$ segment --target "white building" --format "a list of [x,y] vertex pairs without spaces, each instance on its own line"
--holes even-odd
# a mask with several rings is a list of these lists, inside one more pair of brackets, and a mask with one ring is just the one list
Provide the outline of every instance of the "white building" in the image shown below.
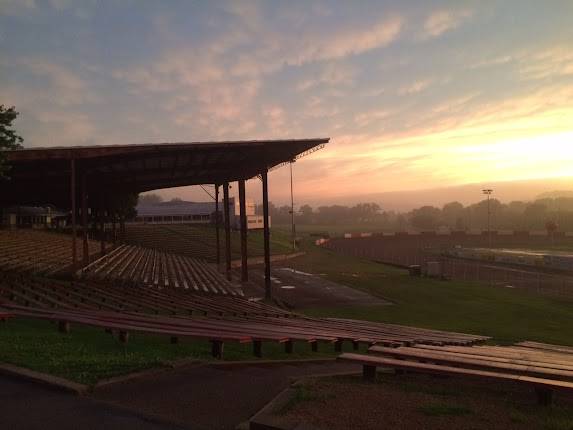
[[[199,202],[177,201],[171,201],[148,205],[140,205],[136,206],[137,214],[135,219],[135,223],[150,224],[194,223],[201,223],[206,224],[215,222],[215,202]],[[250,199],[246,199],[246,212],[248,229],[263,229],[263,216],[255,215],[255,203]],[[230,198],[229,203],[230,222],[232,228],[240,229],[240,205],[238,199]],[[220,205],[221,219],[222,225],[222,202]]]

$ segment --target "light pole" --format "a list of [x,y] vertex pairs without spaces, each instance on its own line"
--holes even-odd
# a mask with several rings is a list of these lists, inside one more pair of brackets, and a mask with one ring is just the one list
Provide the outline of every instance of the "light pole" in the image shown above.
[[491,213],[490,198],[493,191],[492,189],[484,189],[482,191],[484,195],[487,195],[487,212],[488,217],[487,220],[487,224],[488,238],[489,248],[492,249],[492,245],[491,224]]
[[292,240],[293,252],[296,252],[296,233],[294,217],[294,206],[293,185],[293,179],[292,166],[295,160],[290,161],[290,180],[291,202],[291,222],[292,236]]

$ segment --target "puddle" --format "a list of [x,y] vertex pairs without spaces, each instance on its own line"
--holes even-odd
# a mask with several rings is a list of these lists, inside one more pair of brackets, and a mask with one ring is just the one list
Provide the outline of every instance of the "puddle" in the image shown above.
[[314,276],[313,274],[301,271],[296,270],[291,268],[281,268],[277,270],[279,270],[288,271],[292,273],[297,274],[308,276]]

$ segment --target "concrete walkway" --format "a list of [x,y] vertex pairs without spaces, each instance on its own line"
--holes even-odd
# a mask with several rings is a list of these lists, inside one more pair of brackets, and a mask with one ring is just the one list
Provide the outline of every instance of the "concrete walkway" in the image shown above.
[[207,366],[199,366],[179,369],[98,389],[92,396],[96,399],[146,414],[199,429],[233,429],[241,423],[246,421],[290,384],[292,378],[300,377],[304,375],[359,371],[357,367],[350,364],[331,361],[326,363],[284,364],[268,366],[256,365],[235,368]]
[[176,425],[161,423],[160,419],[156,420],[150,417],[145,417],[112,405],[109,405],[87,398],[52,390],[34,383],[14,379],[10,377],[0,376],[0,429],[11,430],[48,430],[52,429],[65,430],[98,430],[102,429],[111,430],[125,430],[129,429],[148,430],[173,430],[183,428]]

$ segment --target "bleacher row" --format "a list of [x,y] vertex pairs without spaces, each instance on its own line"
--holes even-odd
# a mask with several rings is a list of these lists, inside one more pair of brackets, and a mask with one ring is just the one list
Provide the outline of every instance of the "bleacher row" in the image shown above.
[[131,285],[148,285],[163,288],[179,288],[193,291],[197,293],[207,293],[237,296],[243,295],[242,290],[225,279],[215,268],[204,261],[176,254],[168,253],[154,249],[130,245],[121,245],[76,273],[81,279],[102,280],[111,280]]
[[389,324],[371,323],[341,319],[311,318],[288,312],[275,307],[237,297],[201,296],[185,290],[132,287],[112,287],[94,284],[58,282],[40,278],[27,279],[6,273],[0,282],[0,310],[19,316],[57,321],[67,324],[74,323],[105,328],[123,333],[119,339],[127,339],[126,333],[137,332],[166,335],[172,338],[186,337],[214,341],[214,355],[219,356],[221,343],[227,341],[252,342],[255,356],[261,356],[261,342],[268,341],[284,343],[286,352],[291,352],[295,341],[307,341],[315,351],[319,342],[334,344],[335,350],[341,351],[342,342],[351,342],[356,349],[360,344],[394,346],[423,344],[432,345],[470,345],[485,341],[486,337],[398,326]]
[[551,403],[553,391],[564,391],[573,392],[573,348],[569,347],[532,342],[522,342],[512,346],[446,346],[416,345],[412,347],[403,346],[394,349],[382,346],[373,346],[369,348],[369,354],[346,353],[339,356],[340,360],[353,362],[362,365],[364,378],[372,380],[376,377],[376,368],[380,367],[412,372],[449,375],[495,380],[512,381],[534,387],[540,404],[547,405]]
[[[31,272],[49,275],[65,270],[72,265],[72,239],[68,235],[30,230],[0,230],[0,269],[24,272]],[[87,245],[91,256],[100,252],[100,243],[89,240]],[[76,247],[78,256],[82,256],[82,240],[77,240]]]
[[31,307],[57,309],[96,310],[122,312],[137,312],[155,314],[184,315],[216,315],[221,316],[252,315],[273,316],[277,317],[288,316],[289,312],[272,306],[238,297],[192,294],[188,291],[175,289],[160,289],[150,286],[114,286],[101,282],[70,282],[20,274],[0,272],[0,299],[24,306]]
[[216,241],[215,236],[215,229],[208,226],[201,226],[169,224],[163,225],[138,225],[132,224],[127,226],[124,238],[124,242],[134,245],[150,248],[159,249],[167,252],[180,254],[188,257],[199,258],[211,262],[216,261],[215,245]]

